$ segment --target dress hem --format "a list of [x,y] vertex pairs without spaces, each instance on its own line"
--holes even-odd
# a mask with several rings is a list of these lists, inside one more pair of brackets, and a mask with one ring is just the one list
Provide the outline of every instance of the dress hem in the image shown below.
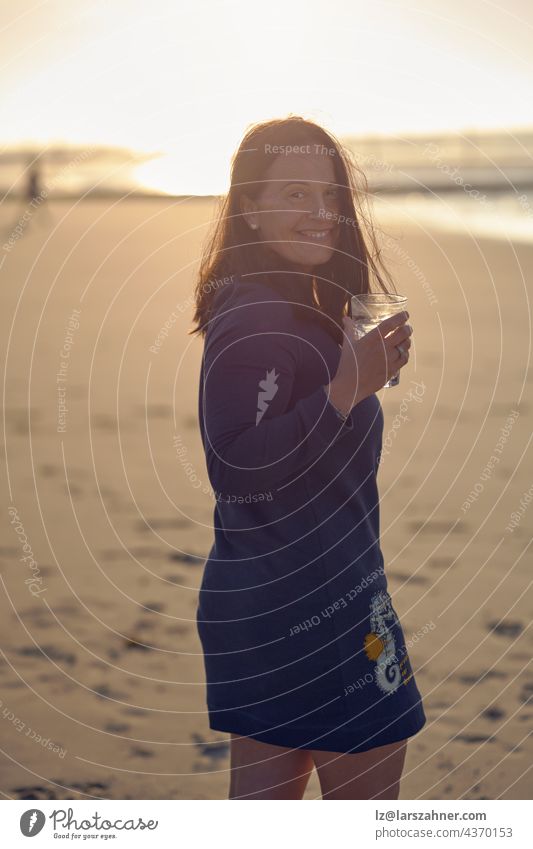
[[340,723],[340,727],[332,730],[319,726],[303,728],[285,727],[270,728],[265,726],[256,718],[241,712],[234,714],[227,712],[225,718],[215,712],[209,712],[209,726],[212,730],[244,736],[276,746],[343,753],[356,753],[365,751],[414,736],[425,726],[427,721],[422,702],[408,711],[408,716],[404,715],[394,718],[385,726],[381,723],[374,723],[362,726],[355,721]]

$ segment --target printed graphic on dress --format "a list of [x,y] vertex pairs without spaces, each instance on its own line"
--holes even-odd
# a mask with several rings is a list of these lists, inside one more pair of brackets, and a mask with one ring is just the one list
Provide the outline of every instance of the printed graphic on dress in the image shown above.
[[276,381],[279,376],[279,372],[277,375],[274,367],[270,371],[266,370],[266,377],[258,383],[260,391],[258,393],[256,420],[256,426],[258,425],[267,410],[269,402],[274,398],[279,388]]
[[381,691],[387,694],[395,692],[401,683],[407,684],[412,676],[412,672],[406,647],[397,647],[395,640],[392,626],[400,627],[388,593],[384,589],[372,594],[370,605],[370,624],[371,632],[364,637],[364,647],[368,660],[377,662],[374,671],[375,683]]

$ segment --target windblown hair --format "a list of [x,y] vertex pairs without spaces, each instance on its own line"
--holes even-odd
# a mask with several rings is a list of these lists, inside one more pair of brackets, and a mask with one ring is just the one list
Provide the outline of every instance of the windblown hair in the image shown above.
[[[247,131],[232,159],[230,189],[222,199],[212,232],[204,248],[195,288],[195,312],[192,320],[197,324],[188,332],[205,335],[210,318],[212,301],[223,282],[234,276],[263,279],[282,293],[304,320],[319,320],[338,343],[342,343],[342,316],[350,313],[350,296],[371,291],[371,279],[376,279],[377,291],[396,292],[394,283],[382,260],[371,216],[367,179],[351,154],[337,138],[314,122],[291,116],[253,125]],[[267,145],[308,145],[324,146],[333,151],[332,158],[339,197],[339,220],[347,223],[339,225],[339,239],[332,258],[314,269],[312,277],[299,271],[269,247],[256,231],[250,230],[241,210],[241,195],[255,199],[267,181],[267,170],[274,160]]]

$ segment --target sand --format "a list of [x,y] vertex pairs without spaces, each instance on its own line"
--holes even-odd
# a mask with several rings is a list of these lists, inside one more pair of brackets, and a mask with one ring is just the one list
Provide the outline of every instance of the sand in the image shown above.
[[[5,367],[4,480],[2,485],[0,715],[1,742],[0,789],[5,798],[219,799],[228,796],[229,736],[208,729],[201,650],[194,619],[203,560],[211,545],[212,500],[195,412],[202,342],[185,334],[192,318],[191,288],[199,251],[212,210],[211,200],[51,201],[49,221],[38,212],[9,250],[0,247],[0,336]],[[410,645],[410,655],[428,717],[427,726],[409,742],[401,799],[525,799],[531,797],[533,690],[531,619],[531,400],[530,307],[533,246],[435,230],[388,216],[385,229],[401,241],[388,249],[400,291],[408,295],[415,342],[399,387],[380,391],[385,417],[385,448],[379,475],[382,540],[391,593]],[[3,245],[19,210],[5,204],[0,209]],[[320,797],[317,775],[313,773],[304,798]]]

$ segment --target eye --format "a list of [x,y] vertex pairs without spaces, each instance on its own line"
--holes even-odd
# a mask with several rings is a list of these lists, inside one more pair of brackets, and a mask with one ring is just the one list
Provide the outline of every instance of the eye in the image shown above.
[[296,190],[289,195],[297,199],[301,199],[303,198],[305,193],[304,192],[300,190]]

